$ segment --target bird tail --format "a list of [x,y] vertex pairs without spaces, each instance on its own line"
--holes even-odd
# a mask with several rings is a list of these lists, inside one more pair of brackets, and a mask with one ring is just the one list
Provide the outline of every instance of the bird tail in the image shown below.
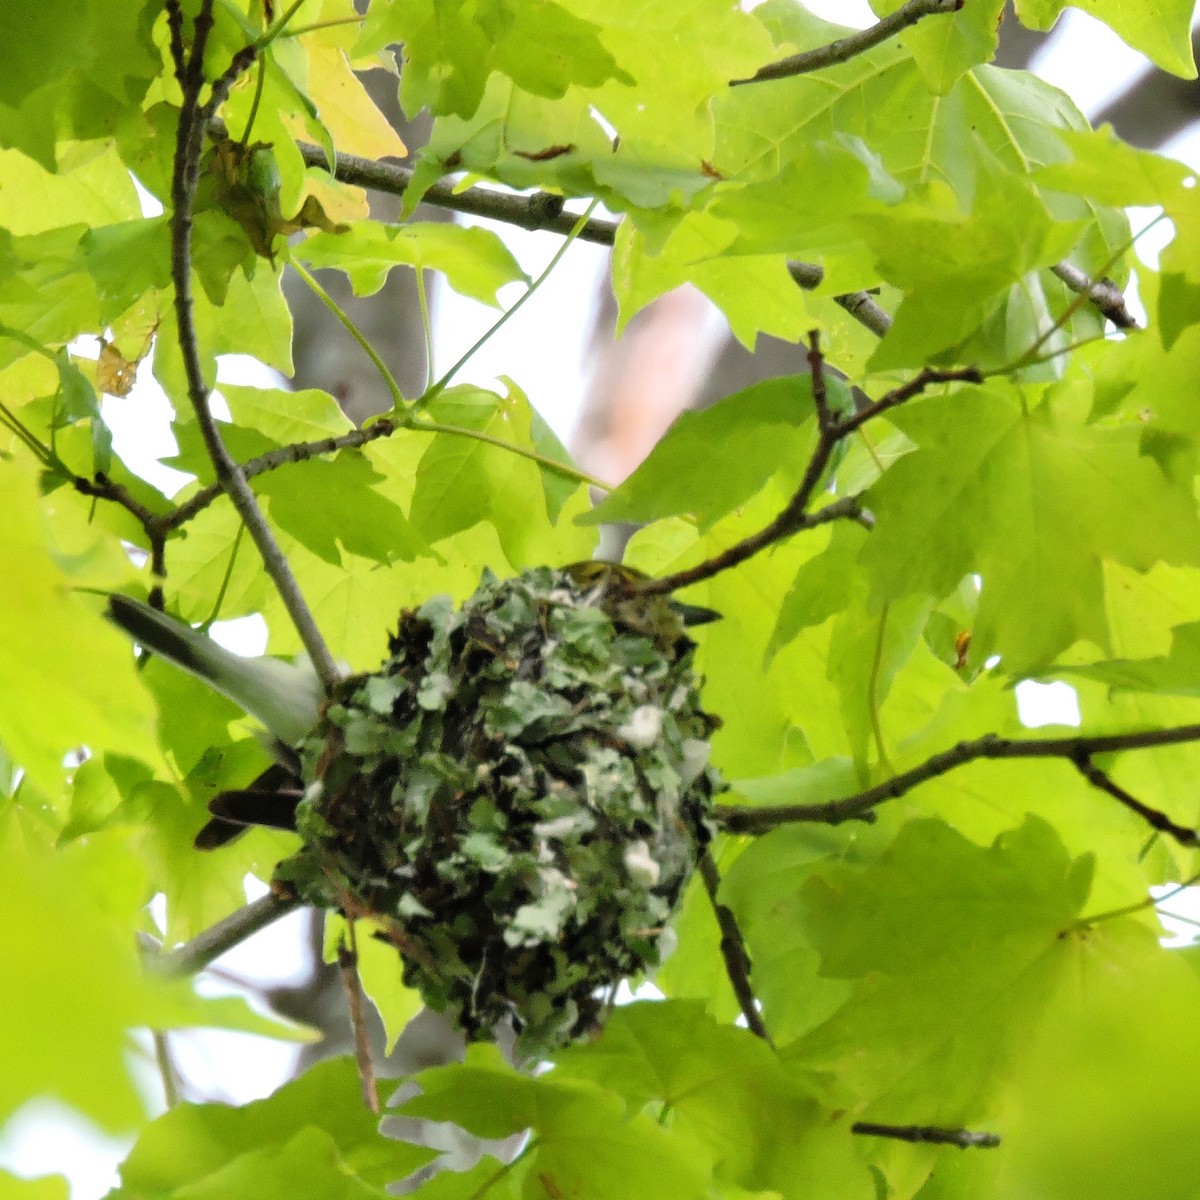
[[322,687],[310,664],[290,664],[274,658],[249,658],[233,654],[203,633],[127,596],[109,595],[108,617],[139,644],[198,678],[264,724],[274,737],[289,746],[295,745],[317,722],[323,697]]

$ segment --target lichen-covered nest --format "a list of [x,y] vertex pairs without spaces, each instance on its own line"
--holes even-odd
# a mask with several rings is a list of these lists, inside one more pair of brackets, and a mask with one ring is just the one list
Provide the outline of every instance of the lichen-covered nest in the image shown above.
[[346,680],[301,750],[308,789],[297,816],[305,848],[279,866],[277,876],[308,902],[375,919],[404,956],[404,978],[433,1008],[454,1013],[469,1037],[487,1037],[500,1020],[511,1018],[525,1053],[536,1053],[585,1033],[617,981],[658,964],[664,930],[709,834],[705,821],[719,779],[707,765],[709,736],[718,722],[701,709],[691,662],[693,649],[676,606],[664,598],[630,598],[630,578],[620,571],[539,568],[502,582],[488,574],[460,610],[443,597],[403,614],[381,670]]

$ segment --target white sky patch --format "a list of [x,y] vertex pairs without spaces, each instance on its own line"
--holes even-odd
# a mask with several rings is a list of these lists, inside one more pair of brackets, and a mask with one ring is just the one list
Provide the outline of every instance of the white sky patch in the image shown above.
[[[509,375],[560,437],[566,441],[576,421],[583,396],[582,358],[598,300],[600,280],[608,262],[608,248],[576,242],[537,292],[499,335],[485,344],[453,380],[499,390],[498,376]],[[434,331],[434,377],[449,369],[500,317],[500,311],[455,293],[436,277],[433,304],[438,316]],[[502,235],[507,245],[531,279],[541,273],[562,242],[543,233],[508,228],[494,222],[465,217],[462,224],[493,229]],[[519,298],[522,290],[509,287],[501,292],[506,308]]]
[[69,1180],[73,1198],[100,1196],[118,1184],[117,1166],[127,1155],[134,1139],[109,1136],[67,1106],[50,1099],[29,1102],[5,1124],[0,1139],[0,1164],[18,1176],[33,1178],[44,1175],[63,1175]]
[[1079,727],[1082,720],[1077,691],[1071,686],[1061,681],[1045,684],[1030,680],[1025,680],[1016,685],[1015,690],[1019,719],[1026,727],[1033,728],[1049,725],[1063,725]]
[[210,637],[219,644],[232,652],[245,656],[257,656],[265,654],[268,638],[268,631],[264,620],[258,613],[242,617],[214,622],[208,631]]

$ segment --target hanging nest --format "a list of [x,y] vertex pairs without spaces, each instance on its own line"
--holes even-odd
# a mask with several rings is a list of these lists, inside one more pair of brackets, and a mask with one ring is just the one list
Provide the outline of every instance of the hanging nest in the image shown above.
[[469,1037],[486,1038],[503,1019],[511,1019],[524,1054],[545,1050],[586,1033],[618,981],[658,965],[666,926],[710,833],[706,820],[720,780],[707,765],[710,735],[719,722],[701,709],[689,640],[678,607],[664,597],[633,597],[628,576],[617,570],[539,568],[502,582],[488,574],[459,611],[444,597],[403,613],[381,670],[344,681],[301,751],[307,789],[297,815],[304,848],[279,866],[276,877],[310,903],[374,919],[403,955],[403,978],[434,1009],[454,1014]]

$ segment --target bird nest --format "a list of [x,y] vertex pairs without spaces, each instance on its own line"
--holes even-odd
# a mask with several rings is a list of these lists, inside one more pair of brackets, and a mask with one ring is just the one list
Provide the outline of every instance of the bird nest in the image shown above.
[[701,709],[691,643],[677,607],[664,597],[637,597],[625,573],[539,568],[500,582],[489,574],[460,610],[441,597],[402,615],[381,670],[344,681],[300,750],[307,789],[297,815],[303,849],[278,867],[277,877],[307,902],[371,918],[403,954],[404,978],[432,1008],[454,1014],[470,1038],[486,1037],[506,1018],[516,1027],[522,1052],[537,1053],[586,1033],[619,980],[657,966],[665,929],[710,833],[706,821],[719,780],[708,764],[708,738],[719,722]]

